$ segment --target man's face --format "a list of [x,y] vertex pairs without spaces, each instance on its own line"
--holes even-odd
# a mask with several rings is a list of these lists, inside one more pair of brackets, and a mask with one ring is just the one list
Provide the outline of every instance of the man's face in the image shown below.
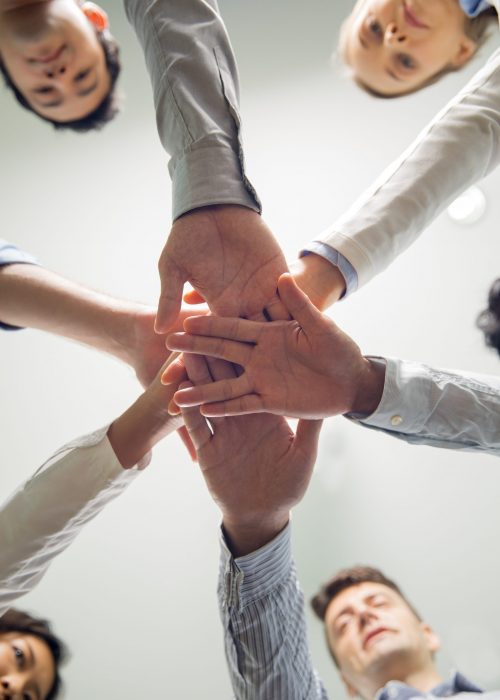
[[343,33],[343,51],[345,59],[360,82],[376,92],[386,95],[397,95],[413,91],[427,82],[430,78],[444,69],[463,65],[474,53],[476,45],[465,33],[465,15],[456,0],[358,0]]
[[45,642],[35,636],[14,632],[0,634],[0,698],[21,698],[28,700],[42,700],[46,698],[53,685],[55,676],[55,664],[49,648]]
[[0,57],[13,82],[36,112],[44,117],[61,122],[78,120],[95,110],[110,90],[110,78],[106,65],[105,56],[92,23],[98,15],[99,8],[86,4],[81,7],[73,0],[50,0],[24,4],[10,0],[12,7],[2,12],[0,19]]
[[349,587],[337,595],[328,606],[325,619],[328,641],[337,661],[344,680],[350,692],[368,697],[390,680],[404,680],[412,672],[426,668],[433,664],[432,657],[439,647],[439,641],[428,625],[420,621],[399,594],[383,584],[367,582]]

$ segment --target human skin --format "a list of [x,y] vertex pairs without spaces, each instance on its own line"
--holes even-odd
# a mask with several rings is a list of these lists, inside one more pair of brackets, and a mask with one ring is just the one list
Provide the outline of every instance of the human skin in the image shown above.
[[74,0],[0,0],[0,58],[13,81],[35,112],[53,121],[64,122],[81,119],[98,107],[110,90],[110,79],[103,50],[96,33],[104,30],[108,24],[105,12],[93,3],[87,2],[80,5]]
[[428,692],[442,681],[432,658],[440,645],[439,639],[430,626],[421,620],[397,592],[380,583],[364,582],[345,589],[334,597],[327,608],[325,621],[328,643],[335,658],[350,697],[358,695],[366,700],[371,700],[380,688],[390,681],[401,681],[423,692]]
[[211,311],[222,316],[239,316],[261,320],[265,319],[264,310],[270,319],[286,318],[287,314],[277,295],[277,282],[280,275],[287,270],[285,258],[275,238],[261,217],[255,211],[239,205],[213,205],[194,210],[175,220],[158,264],[161,282],[161,291],[155,327],[158,333],[164,333],[171,329],[177,318],[181,304],[184,283],[189,282],[200,296],[206,301]]
[[[206,416],[240,415],[265,411],[280,415],[302,418],[320,418],[350,412],[369,414],[376,409],[382,396],[385,374],[383,365],[365,358],[357,345],[328,318],[320,313],[289,275],[283,275],[277,283],[281,299],[292,320],[269,323],[211,317],[194,317],[186,320],[184,326],[186,333],[169,335],[166,345],[173,350],[217,357],[241,366],[243,370],[238,377],[178,391],[173,398],[178,406],[202,405],[202,413]],[[176,381],[178,366],[174,365],[164,374],[163,381]]]
[[465,31],[466,16],[456,0],[358,0],[344,27],[342,34],[341,49],[344,59],[351,69],[356,80],[377,94],[393,96],[411,92],[423,86],[435,75],[446,69],[459,68],[471,58],[477,47],[474,41],[468,37]]
[[[207,420],[196,407],[182,409],[182,416],[197,453],[197,459],[211,496],[222,512],[225,532],[234,555],[242,556],[259,548],[275,537],[288,523],[290,510],[303,498],[310,480],[315,460],[321,421],[299,421],[295,435],[285,419],[267,414],[242,417]],[[234,368],[227,363],[188,355],[185,359],[190,383],[200,385],[236,375]]]
[[23,698],[23,700],[44,700],[47,696],[55,679],[55,664],[48,645],[38,637],[17,632],[8,632],[0,635],[0,680],[1,698]]

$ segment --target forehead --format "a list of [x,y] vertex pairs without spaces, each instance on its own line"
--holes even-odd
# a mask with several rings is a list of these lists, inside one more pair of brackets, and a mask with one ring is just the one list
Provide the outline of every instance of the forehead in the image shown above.
[[332,620],[345,609],[359,604],[368,602],[377,596],[383,596],[395,604],[403,606],[409,609],[403,598],[395,591],[384,584],[372,582],[364,582],[347,587],[335,596],[328,606],[326,614],[325,621]]

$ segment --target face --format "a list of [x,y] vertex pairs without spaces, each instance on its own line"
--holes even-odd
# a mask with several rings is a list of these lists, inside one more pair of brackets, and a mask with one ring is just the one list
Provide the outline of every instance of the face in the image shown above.
[[416,671],[433,668],[433,654],[439,647],[439,641],[428,625],[420,621],[402,598],[395,591],[382,584],[366,582],[347,588],[336,596],[328,606],[325,621],[328,640],[350,694],[359,694],[363,697],[372,697],[377,690],[391,680],[403,680]]
[[3,10],[0,16],[0,56],[13,82],[36,112],[43,116],[56,121],[72,121],[82,118],[96,109],[110,90],[110,80],[103,50],[97,38],[96,26],[100,29],[105,27],[106,17],[99,8],[91,3],[86,3],[80,6],[73,0],[48,0],[27,4],[17,1],[11,9]]
[[14,632],[0,634],[0,700],[44,700],[52,687],[55,676],[55,664],[49,648],[42,640],[35,636]]
[[465,16],[457,0],[358,0],[344,31],[342,48],[345,59],[359,82],[378,93],[389,96],[411,92],[424,84],[433,76],[446,68],[459,68],[475,53],[476,45],[465,33]]

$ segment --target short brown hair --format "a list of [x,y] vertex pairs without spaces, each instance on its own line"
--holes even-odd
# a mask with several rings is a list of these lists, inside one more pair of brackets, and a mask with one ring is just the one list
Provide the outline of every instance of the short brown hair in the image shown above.
[[484,332],[486,345],[496,350],[500,356],[500,277],[492,285],[489,292],[488,301],[488,308],[480,313],[477,320],[477,327]]
[[54,633],[50,623],[44,619],[36,617],[26,612],[11,608],[0,617],[0,635],[11,632],[34,636],[38,638],[48,646],[54,662],[55,670],[55,674],[53,683],[45,700],[55,700],[58,696],[62,687],[62,681],[59,671],[59,667],[67,660],[69,653],[67,648],[63,641],[58,637]]

